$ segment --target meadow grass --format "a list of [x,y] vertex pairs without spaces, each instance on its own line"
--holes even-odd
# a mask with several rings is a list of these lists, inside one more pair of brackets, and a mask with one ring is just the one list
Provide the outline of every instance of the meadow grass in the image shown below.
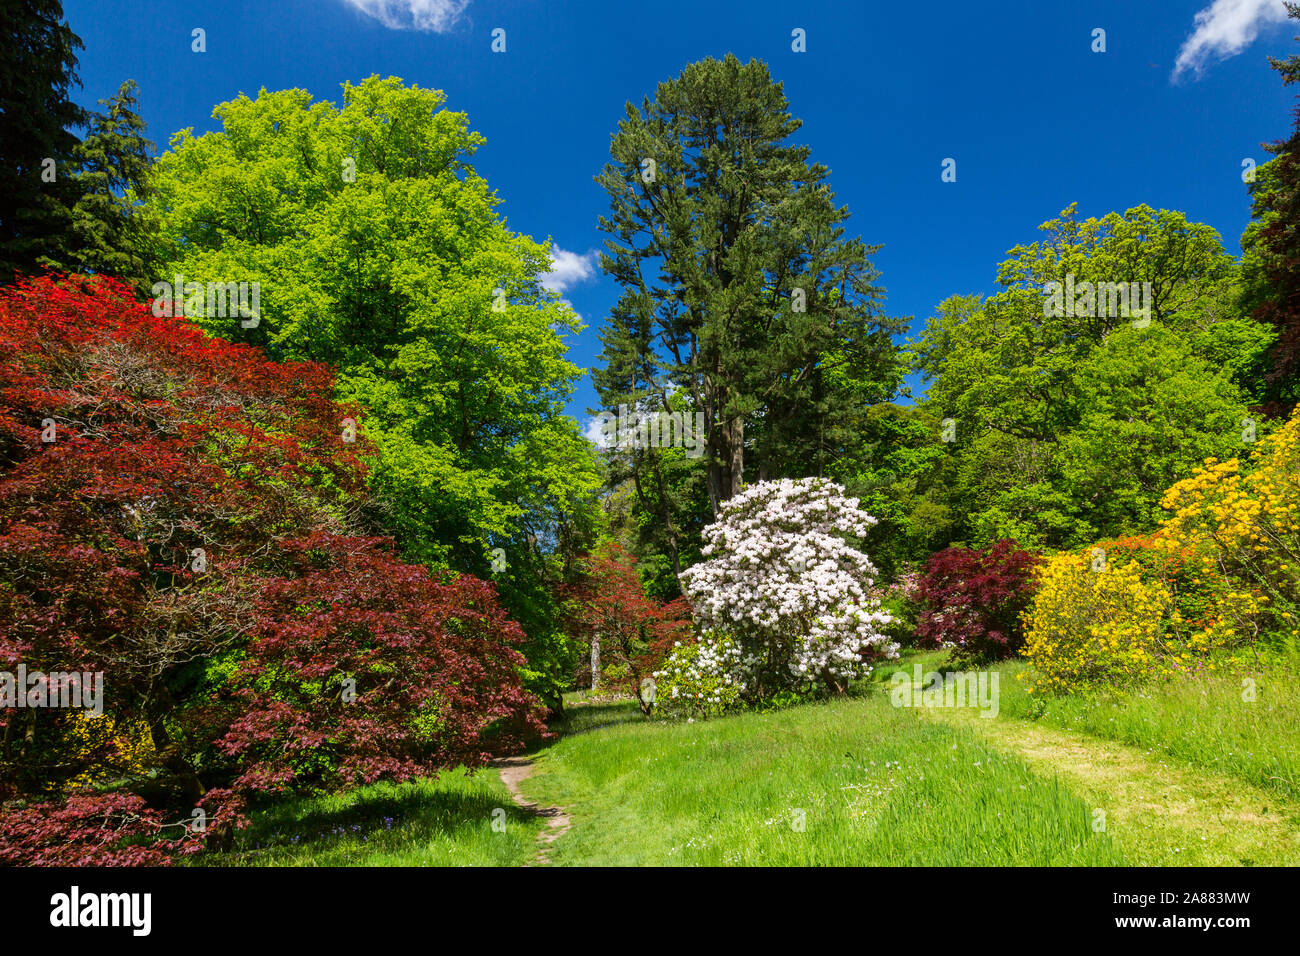
[[563,738],[625,724],[642,724],[646,720],[633,700],[626,698],[614,701],[602,698],[592,703],[585,703],[581,697],[573,700],[566,694],[564,711],[550,721],[549,730]]
[[[1117,741],[1164,754],[1194,766],[1227,775],[1300,801],[1300,668],[1277,662],[1250,674],[1191,676],[1127,688],[1097,689],[1036,700],[1014,676],[1025,664],[1003,665],[1001,707],[1004,717],[1037,718],[1062,729]],[[1253,680],[1254,701],[1243,699],[1243,679]]]
[[[514,806],[496,770],[487,768],[470,775],[463,770],[450,770],[436,777],[398,785],[382,783],[361,787],[343,794],[288,800],[253,814],[253,826],[238,833],[238,847],[233,853],[205,854],[196,864],[214,866],[512,866],[528,861],[536,851],[536,838],[544,823]],[[498,831],[492,828],[493,812],[502,809],[504,816],[498,815]]]
[[[1024,661],[1005,661],[989,668],[999,671],[999,717],[1041,721],[1067,731],[1115,741],[1171,757],[1195,767],[1230,776],[1293,800],[1300,800],[1300,657],[1275,657],[1252,669],[1218,673],[1190,674],[1171,680],[1124,687],[1082,689],[1066,695],[1030,695],[1021,676],[1032,673]],[[941,651],[905,652],[897,663],[878,669],[872,679],[885,682],[896,669],[911,673],[914,663],[921,663],[924,671],[945,669],[946,654]],[[1246,680],[1250,680],[1255,700],[1245,699]]]
[[[1296,747],[1291,729],[1298,710],[1290,661],[1278,658],[1252,673],[1256,700],[1243,699],[1242,675],[1186,675],[1174,681],[1048,696],[1031,695],[1019,676],[1031,673],[1023,661],[1002,662],[987,669],[999,672],[999,713],[991,720],[972,709],[928,707],[916,711],[926,719],[971,729],[991,745],[1019,757],[1040,774],[1057,777],[1105,813],[1110,832],[1127,857],[1138,865],[1297,865],[1300,861],[1300,803],[1295,799]],[[955,670],[942,651],[910,652],[872,677],[876,683],[887,682],[897,670],[914,679],[917,662],[923,672]]]
[[[574,828],[554,845],[550,858],[558,865],[1122,865],[1126,860],[1108,836],[1091,832],[1089,806],[1059,783],[1036,775],[1021,761],[985,746],[969,731],[926,722],[890,706],[883,694],[872,693],[765,714],[746,714],[698,723],[647,721],[635,714],[635,704],[600,704],[592,715],[576,706],[568,719],[578,728],[539,756],[535,773],[522,784],[528,798],[568,808]],[[580,729],[603,724],[597,733]]]
[[[1300,713],[1299,666],[1277,661],[1254,673],[1256,701],[1242,700],[1241,677],[1216,676],[1039,699],[1024,689],[1024,662],[999,663],[1000,713],[995,720],[933,707],[934,713],[890,706],[888,682],[895,671],[949,670],[946,651],[911,651],[858,684],[846,699],[694,723],[646,720],[632,701],[580,693],[566,696],[566,710],[551,724],[559,739],[535,754],[536,770],[521,786],[530,799],[567,808],[574,827],[550,849],[550,862],[561,865],[999,865],[1294,864],[1300,855],[1292,825],[1300,792],[1300,760],[1293,728]],[[514,806],[494,769],[470,775],[460,769],[404,785],[376,784],[339,795],[288,800],[256,813],[233,853],[204,855],[196,865],[366,866],[517,865],[533,860],[544,821]],[[1093,832],[1097,807],[1108,813],[1109,832]],[[491,827],[495,810],[505,826]]]

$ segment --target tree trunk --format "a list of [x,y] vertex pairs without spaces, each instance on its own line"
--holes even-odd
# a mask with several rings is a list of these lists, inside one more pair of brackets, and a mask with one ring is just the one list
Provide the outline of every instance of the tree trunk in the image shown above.
[[731,424],[729,440],[730,447],[729,470],[729,486],[726,497],[730,498],[740,493],[743,481],[744,445],[744,417],[737,416]]
[[740,492],[743,479],[744,449],[744,418],[738,415],[729,421],[716,423],[711,436],[708,481],[711,505],[714,517],[718,516],[721,504]]

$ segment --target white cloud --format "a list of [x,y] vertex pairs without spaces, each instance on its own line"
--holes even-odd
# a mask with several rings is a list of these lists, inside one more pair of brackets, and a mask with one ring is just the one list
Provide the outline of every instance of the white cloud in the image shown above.
[[608,447],[610,443],[605,431],[604,423],[599,416],[591,416],[587,420],[583,430],[584,437],[590,442],[602,448]]
[[1256,39],[1262,27],[1284,21],[1287,15],[1283,0],[1214,0],[1213,4],[1195,14],[1195,28],[1180,50],[1171,79],[1175,80],[1189,70],[1199,75],[1211,58],[1222,60],[1237,54]]
[[450,30],[467,6],[470,0],[343,0],[350,6],[380,22],[385,27],[398,30],[410,29],[420,31],[442,33]]
[[543,286],[561,296],[572,286],[595,277],[598,261],[598,252],[590,251],[584,255],[571,252],[563,249],[557,245],[552,245],[551,252],[553,261],[551,270],[539,276]]

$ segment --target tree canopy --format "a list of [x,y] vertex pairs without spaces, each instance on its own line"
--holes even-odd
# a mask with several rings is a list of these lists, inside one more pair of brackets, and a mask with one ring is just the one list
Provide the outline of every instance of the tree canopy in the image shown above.
[[611,159],[597,179],[610,197],[610,214],[599,221],[609,237],[601,264],[623,289],[602,336],[604,365],[594,376],[604,404],[672,410],[675,392],[684,408],[703,413],[706,432],[707,491],[714,516],[747,478],[784,475],[788,457],[815,462],[844,408],[838,377],[867,384],[876,399],[890,397],[896,384],[891,322],[881,316],[870,247],[846,234],[847,208],[835,205],[826,167],[810,161],[811,148],[789,141],[801,126],[764,63],[728,57],[693,63],[638,108],[630,103],[611,142]]
[[[958,295],[943,302],[914,345],[914,365],[929,381],[924,406],[935,420],[952,422],[947,446],[954,478],[934,496],[962,517],[953,537],[983,545],[1004,537],[1037,547],[1059,547],[1145,529],[1158,517],[1161,491],[1208,456],[1228,455],[1239,448],[1253,390],[1252,372],[1271,337],[1262,325],[1239,315],[1238,269],[1211,227],[1187,221],[1181,213],[1144,206],[1080,221],[1073,205],[1042,227],[1046,239],[1014,248],[997,273],[1004,290],[986,299]],[[1049,304],[1051,282],[1072,296],[1068,308],[1056,309]],[[1112,289],[1135,286],[1145,306],[1122,302]]]
[[443,93],[372,76],[357,85],[344,84],[342,106],[314,101],[304,90],[267,91],[221,104],[213,111],[222,129],[199,136],[181,130],[154,168],[150,207],[161,223],[164,278],[175,272],[188,281],[259,283],[258,317],[202,311],[194,321],[224,339],[261,345],[278,358],[328,362],[339,369],[339,395],[368,409],[363,432],[375,448],[371,486],[391,507],[390,523],[404,552],[415,560],[491,575],[495,548],[506,554],[502,593],[539,641],[559,641],[555,612],[539,583],[540,560],[531,541],[555,542],[589,505],[597,479],[595,456],[564,408],[579,371],[566,357],[566,337],[581,328],[573,311],[539,283],[551,263],[547,246],[511,232],[494,209],[500,202],[469,162],[483,138],[469,130],[466,115],[442,109]]

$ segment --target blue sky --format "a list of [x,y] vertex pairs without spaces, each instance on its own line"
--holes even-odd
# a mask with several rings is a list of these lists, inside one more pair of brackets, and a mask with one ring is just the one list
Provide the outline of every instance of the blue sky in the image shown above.
[[[66,18],[83,40],[80,101],[89,106],[132,77],[141,87],[141,111],[160,150],[178,128],[213,129],[212,107],[243,92],[298,87],[337,103],[342,82],[378,73],[446,91],[448,108],[464,111],[486,140],[474,164],[504,200],[500,208],[512,228],[564,249],[556,282],[589,326],[572,344],[572,360],[589,368],[599,350],[597,331],[618,290],[590,264],[603,239],[596,224],[607,203],[592,179],[607,159],[609,139],[629,99],[637,103],[694,59],[731,53],[766,60],[804,126],[796,135],[831,172],[830,185],[851,211],[850,231],[883,248],[875,257],[890,315],[912,316],[915,330],[947,295],[996,292],[995,269],[1013,245],[1037,238],[1036,227],[1076,200],[1084,217],[1142,204],[1177,209],[1216,228],[1233,254],[1250,213],[1241,160],[1268,158],[1259,145],[1286,135],[1294,99],[1264,57],[1294,52],[1295,21],[1283,22],[1281,0],[1153,0],[876,3],[559,0],[201,0],[64,0]],[[585,376],[568,410],[581,418],[598,400]],[[206,30],[207,53],[191,53],[191,30]],[[491,52],[492,30],[506,30],[506,53]],[[956,159],[957,182],[941,182],[941,163]],[[806,53],[790,49],[795,27],[806,31]],[[1092,52],[1096,28],[1105,30],[1105,52]]]

